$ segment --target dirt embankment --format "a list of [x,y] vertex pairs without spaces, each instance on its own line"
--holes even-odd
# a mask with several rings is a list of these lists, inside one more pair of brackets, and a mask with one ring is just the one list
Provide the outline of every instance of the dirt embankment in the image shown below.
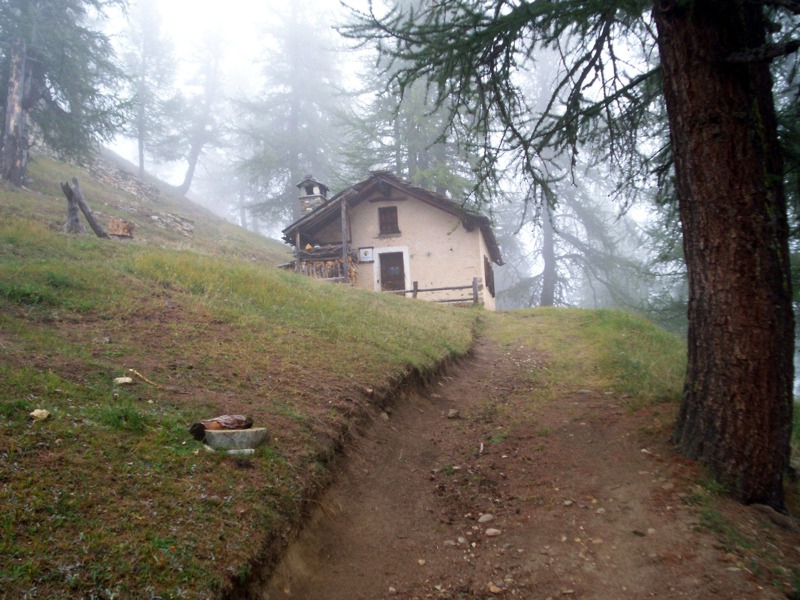
[[532,408],[526,402],[533,384],[528,372],[545,360],[529,349],[510,350],[482,339],[472,358],[459,364],[427,392],[401,399],[389,415],[383,415],[348,452],[337,484],[319,500],[319,508],[266,587],[253,593],[264,600],[298,599],[317,600],[465,598],[786,598],[792,575],[776,576],[800,562],[800,534],[786,529],[766,511],[742,507],[716,497],[711,507],[696,466],[675,455],[668,441],[674,406],[660,405],[631,413],[614,394],[586,388]]

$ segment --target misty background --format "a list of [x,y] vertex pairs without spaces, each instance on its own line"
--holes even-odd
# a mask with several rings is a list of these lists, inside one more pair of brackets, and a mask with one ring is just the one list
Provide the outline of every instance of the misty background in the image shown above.
[[[655,181],[638,186],[636,197],[619,195],[613,174],[587,152],[551,181],[549,190],[530,184],[509,161],[498,185],[480,187],[475,175],[482,140],[470,139],[467,131],[444,130],[445,116],[435,109],[431,91],[420,85],[408,90],[402,98],[374,45],[343,37],[340,32],[368,2],[320,0],[297,3],[229,1],[223,6],[210,2],[138,0],[130,3],[126,17],[117,11],[105,25],[130,81],[127,92],[133,100],[132,121],[110,146],[146,174],[157,176],[219,215],[250,230],[274,238],[296,218],[297,183],[308,173],[329,186],[332,194],[366,177],[372,169],[389,169],[404,178],[480,209],[493,219],[506,264],[497,270],[498,307],[511,308],[545,305],[624,308],[642,313],[673,332],[685,333],[686,286],[678,226],[672,208],[656,201]],[[549,95],[547,69],[538,68],[519,82],[544,102]],[[375,13],[385,14],[389,4],[375,2]]]

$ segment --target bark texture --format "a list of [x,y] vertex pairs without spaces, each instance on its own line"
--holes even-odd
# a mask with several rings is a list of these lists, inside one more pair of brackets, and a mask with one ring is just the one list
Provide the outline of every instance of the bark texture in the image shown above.
[[80,210],[77,201],[68,184],[62,182],[62,189],[67,200],[67,219],[61,228],[61,232],[72,234],[83,234],[88,232],[80,220]]
[[18,39],[14,42],[11,52],[4,128],[2,142],[2,177],[15,185],[21,186],[24,182],[27,151],[27,143],[25,133],[25,113],[23,109],[23,99],[25,84],[25,76],[27,49],[24,40]]
[[778,509],[784,509],[783,477],[788,466],[790,449],[793,367],[793,330],[787,220],[770,73],[768,62],[735,63],[728,59],[735,53],[763,46],[766,26],[759,3],[736,0],[656,0],[654,8],[675,163],[675,172],[689,282],[688,372],[674,440],[682,452],[705,463],[739,501],[764,503]]

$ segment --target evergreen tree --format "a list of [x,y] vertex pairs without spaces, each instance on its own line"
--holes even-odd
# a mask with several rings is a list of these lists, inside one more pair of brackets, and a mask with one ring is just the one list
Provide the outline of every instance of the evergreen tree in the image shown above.
[[205,151],[223,147],[226,143],[226,133],[231,124],[227,115],[229,103],[223,67],[224,41],[216,32],[208,31],[200,39],[194,50],[193,61],[195,68],[192,78],[187,82],[188,93],[172,98],[166,111],[171,115],[172,130],[159,145],[159,155],[165,159],[183,161],[186,166],[183,181],[175,189],[176,193],[183,196],[189,192],[198,166]]
[[650,274],[647,301],[638,310],[667,330],[683,337],[687,335],[688,285],[680,225],[676,203],[656,205],[651,215],[651,221],[646,230],[646,244],[642,247],[650,254],[647,269]]
[[507,266],[498,276],[499,302],[504,309],[534,306],[568,306],[641,308],[647,293],[650,274],[644,263],[632,257],[640,250],[644,234],[627,215],[613,208],[608,201],[610,189],[599,172],[586,168],[576,172],[575,177],[555,182],[546,190],[541,187],[516,194],[521,199],[527,194],[550,192],[552,199],[528,200],[528,214],[520,224],[520,201],[495,205],[493,211],[499,226],[498,238],[503,248]]
[[90,28],[87,24],[90,17],[103,14],[111,5],[123,5],[125,0],[0,0],[0,96],[6,100],[0,107],[3,126],[1,173],[3,178],[19,185],[24,181],[29,147],[33,137],[39,138],[52,150],[72,158],[86,158],[91,155],[94,143],[100,139],[109,139],[121,126],[124,116],[124,104],[110,93],[123,75],[114,61],[114,53],[106,36]]
[[[435,80],[439,106],[455,101],[451,116],[470,110],[479,124],[500,123],[501,146],[513,151],[531,182],[549,186],[548,158],[573,154],[584,141],[599,141],[630,179],[646,170],[673,174],[681,221],[689,285],[688,371],[674,440],[682,452],[705,463],[742,502],[762,502],[784,509],[783,477],[789,465],[792,401],[794,320],[792,315],[787,213],[769,60],[797,49],[797,40],[767,39],[775,30],[765,12],[783,10],[782,18],[793,24],[800,7],[796,2],[697,0],[612,1],[488,0],[455,0],[426,3],[417,11],[394,10],[382,18],[363,12],[360,23],[347,31],[349,35],[377,39],[386,55],[399,62],[395,78],[403,90],[417,80]],[[545,110],[532,110],[514,77],[520,68],[536,68],[536,50],[557,47],[561,65]],[[670,151],[644,154],[639,134],[651,134],[652,102],[660,102],[661,92],[668,113]],[[621,58],[636,47],[649,59],[640,67]],[[496,170],[501,165],[489,155],[485,165]]]
[[161,145],[167,142],[172,123],[180,117],[173,112],[178,102],[174,88],[175,69],[176,65],[172,44],[161,30],[161,20],[155,0],[139,0],[129,11],[129,27],[126,33],[124,49],[121,53],[124,68],[131,82],[132,116],[126,130],[137,141],[139,177],[144,177],[146,155],[162,156]]
[[263,89],[256,99],[246,99],[238,102],[237,146],[242,157],[237,166],[247,182],[245,188],[253,197],[246,203],[251,211],[273,224],[285,224],[299,216],[297,184],[308,174],[332,188],[342,182],[338,165],[341,135],[337,127],[337,118],[342,112],[341,105],[340,80],[327,27],[308,9],[297,3],[290,3],[287,14],[279,15],[266,32],[264,54]]
[[446,194],[455,199],[466,200],[475,186],[473,169],[478,156],[470,142],[475,137],[464,137],[465,131],[447,128],[446,110],[437,110],[431,90],[425,82],[418,82],[405,90],[399,102],[400,93],[387,72],[379,67],[366,75],[369,83],[364,93],[369,99],[366,105],[352,112],[348,121],[349,129],[348,146],[345,150],[346,161],[356,177],[363,177],[368,170],[379,168],[387,169],[419,186]]

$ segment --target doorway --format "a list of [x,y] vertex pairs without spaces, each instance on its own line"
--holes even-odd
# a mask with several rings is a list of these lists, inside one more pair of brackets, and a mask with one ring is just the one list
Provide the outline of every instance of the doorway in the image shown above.
[[403,252],[390,252],[379,254],[380,268],[380,278],[381,290],[386,291],[397,291],[405,289],[404,255]]

